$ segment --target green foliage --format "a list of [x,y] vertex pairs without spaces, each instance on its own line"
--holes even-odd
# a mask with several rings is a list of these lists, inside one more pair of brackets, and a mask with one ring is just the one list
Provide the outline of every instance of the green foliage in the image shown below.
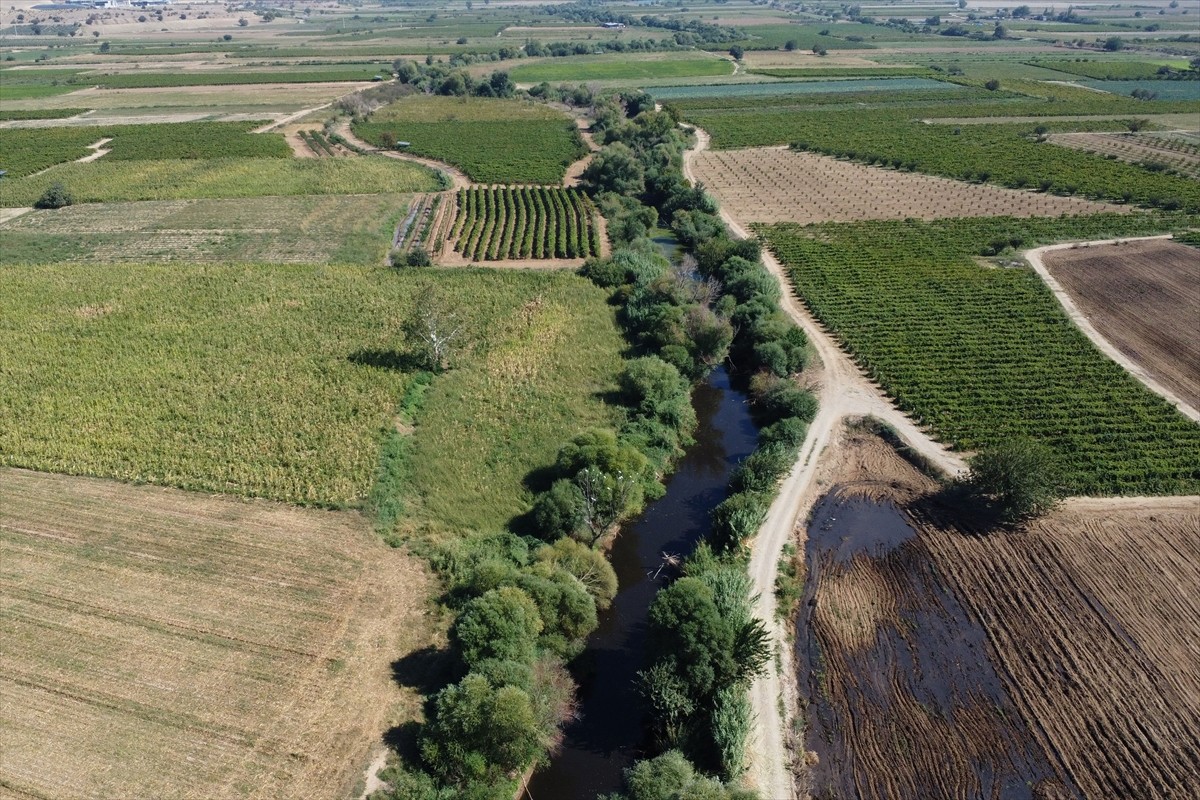
[[513,100],[415,97],[402,99],[374,113],[368,121],[355,123],[353,127],[356,136],[379,146],[385,133],[395,141],[409,141],[407,151],[457,166],[475,181],[482,183],[537,184],[559,184],[567,167],[587,152],[573,122],[547,108]]
[[1014,522],[1044,514],[1052,509],[1060,497],[1058,472],[1051,452],[1045,445],[1022,438],[1010,438],[996,444],[971,457],[968,481],[972,489],[994,504],[1000,518],[1003,522]]
[[1123,60],[1096,60],[1035,59],[1025,62],[1031,65],[1064,73],[1102,80],[1150,80],[1168,77],[1174,72],[1168,68],[1166,76],[1159,71],[1163,69],[1158,63]]
[[605,148],[590,161],[581,178],[582,185],[594,192],[612,192],[619,195],[634,196],[641,195],[645,190],[645,168],[631,148],[623,143],[617,142]]
[[4,153],[3,166],[8,172],[6,179],[19,178],[60,163],[77,159],[89,153],[88,146],[102,139],[113,139],[103,147],[111,151],[103,158],[111,160],[140,160],[251,157],[290,158],[291,152],[282,136],[277,134],[249,134],[258,123],[199,122],[139,125],[91,126],[28,129],[18,128],[0,129],[0,152]]
[[[722,785],[717,781],[699,774],[683,754],[677,750],[671,750],[653,759],[641,761],[625,771],[625,793],[620,800],[755,800],[758,795],[751,791]],[[611,796],[608,800],[617,800]]]
[[550,490],[539,495],[534,503],[532,511],[533,521],[540,536],[548,541],[554,542],[562,537],[571,536],[578,532],[584,523],[584,499],[582,493],[573,480],[562,478],[553,483]]
[[739,548],[742,542],[756,534],[766,518],[770,503],[769,498],[757,493],[740,492],[731,495],[714,509],[712,517],[713,528],[711,538],[714,549],[721,553],[734,552]]
[[[736,492],[773,492],[777,483],[791,468],[796,458],[797,448],[778,443],[761,445],[736,467],[730,482],[731,489]],[[795,416],[786,419],[796,420]]]
[[46,191],[34,204],[35,208],[42,209],[58,209],[72,205],[74,201],[72,195],[64,185],[60,183],[53,183]]
[[485,659],[495,659],[528,662],[533,660],[537,638],[544,627],[538,607],[526,592],[511,586],[491,590],[468,603],[457,619],[454,630],[455,641],[463,659],[469,667]]
[[524,84],[549,82],[634,79],[717,76],[731,74],[731,65],[725,60],[709,57],[684,56],[641,58],[625,55],[597,56],[588,56],[549,60],[518,66],[511,71],[512,80]]
[[429,191],[438,188],[432,171],[414,164],[386,158],[291,159],[279,158],[218,158],[198,160],[108,160],[107,156],[91,163],[58,164],[42,174],[0,181],[0,206],[31,205],[51,183],[61,182],[74,187],[78,204],[120,201],[279,196],[373,194]]
[[834,332],[863,367],[918,422],[931,426],[944,440],[964,450],[986,449],[1019,435],[1046,445],[1060,464],[1065,491],[1078,494],[1178,494],[1200,492],[1200,428],[1097,351],[1067,317],[1039,278],[1029,270],[981,268],[974,260],[982,244],[1001,239],[1014,246],[1135,235],[1193,226],[1195,219],[1125,215],[1100,215],[1090,217],[1016,220],[1004,218],[835,224],[808,227],[773,226],[760,229],[771,247],[784,262],[814,315]]
[[64,119],[86,113],[89,109],[81,108],[61,108],[59,109],[0,109],[0,121],[13,120],[56,119]]
[[497,688],[481,675],[469,674],[459,683],[442,690],[435,699],[432,718],[427,727],[421,745],[423,758],[434,772],[448,782],[458,784],[480,781],[495,782],[502,780],[510,771],[523,769],[540,751],[541,744],[533,708],[529,695],[517,687],[508,685]]
[[619,382],[626,405],[632,409],[634,414],[657,420],[676,431],[688,432],[694,428],[696,423],[695,412],[691,404],[690,386],[675,367],[654,356],[649,356],[631,360],[620,377]]
[[601,236],[596,209],[588,197],[577,190],[556,187],[484,188],[477,187],[458,191],[458,212],[451,231],[455,251],[475,261],[514,259],[573,258],[600,255]]
[[717,693],[712,714],[712,735],[717,751],[721,777],[727,781],[734,781],[746,771],[746,744],[752,725],[752,713],[746,690],[738,687],[725,687]]
[[609,608],[619,587],[614,570],[604,554],[573,540],[564,538],[541,548],[537,552],[538,561],[556,569],[560,569],[570,574],[584,586],[594,599],[598,609],[603,610]]

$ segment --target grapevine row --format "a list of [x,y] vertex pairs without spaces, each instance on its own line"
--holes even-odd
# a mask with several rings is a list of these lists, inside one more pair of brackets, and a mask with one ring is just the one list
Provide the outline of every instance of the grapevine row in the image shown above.
[[458,212],[449,237],[456,251],[472,261],[489,261],[513,259],[578,258],[601,255],[601,235],[597,221],[597,211],[589,198],[578,190],[555,187],[475,187],[458,191],[457,199]]

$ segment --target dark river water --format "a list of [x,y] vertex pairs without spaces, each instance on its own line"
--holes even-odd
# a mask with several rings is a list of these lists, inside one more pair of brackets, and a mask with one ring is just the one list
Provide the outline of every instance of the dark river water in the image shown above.
[[550,765],[534,775],[527,788],[533,800],[592,800],[599,794],[621,789],[622,771],[645,753],[646,739],[644,705],[635,689],[636,672],[644,667],[647,610],[670,570],[655,578],[666,553],[685,557],[709,530],[711,510],[725,498],[732,468],[753,450],[758,435],[744,394],[731,388],[727,373],[721,368],[694,390],[693,402],[699,422],[695,435],[696,443],[688,449],[666,484],[666,495],[649,505],[641,516],[623,527],[609,554],[619,580],[619,591],[610,610],[600,614],[600,625],[572,669],[580,685],[580,717],[566,728],[563,749]]

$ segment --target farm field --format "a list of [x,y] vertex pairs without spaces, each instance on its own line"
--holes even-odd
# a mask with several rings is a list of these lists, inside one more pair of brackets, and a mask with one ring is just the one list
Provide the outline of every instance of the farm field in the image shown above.
[[326,195],[244,199],[156,201],[75,205],[56,210],[35,211],[0,226],[0,247],[8,263],[72,261],[123,262],[233,262],[383,264],[393,230],[409,205],[411,195]]
[[0,469],[0,683],[0,736],[6,742],[0,777],[5,796],[263,798],[348,796],[382,731],[418,717],[419,700],[392,680],[389,661],[428,644],[438,629],[424,608],[432,584],[420,562],[380,543],[358,513],[320,511],[82,478]]
[[751,148],[742,150],[704,151],[693,160],[696,176],[727,211],[740,221],[755,223],[793,222],[801,224],[836,221],[925,219],[998,216],[1020,217],[1129,211],[1127,207],[1028,191],[1013,190],[985,184],[970,184],[932,176],[862,165],[812,153],[770,148]]
[[597,57],[589,56],[547,60],[519,65],[510,71],[510,77],[518,83],[563,82],[574,82],[598,80],[616,80],[722,76],[732,74],[734,67],[727,59],[689,55],[674,55],[632,56],[623,54]]
[[1055,144],[1118,159],[1125,162],[1144,166],[1148,164],[1157,165],[1156,169],[1168,169],[1195,180],[1200,180],[1200,145],[1165,135],[1120,133],[1076,133],[1054,135],[1049,139]]
[[366,84],[358,85],[335,82],[328,83],[258,84],[238,86],[219,86],[208,85],[159,88],[103,89],[89,88],[59,93],[52,97],[3,102],[6,109],[37,109],[88,108],[118,116],[137,114],[165,114],[189,112],[257,114],[263,119],[270,119],[276,115],[326,104]]
[[977,264],[979,256],[1044,243],[1146,233],[1194,224],[1194,220],[1126,215],[1097,215],[1049,220],[998,218],[841,224],[762,226],[758,231],[789,272],[798,293],[817,319],[833,332],[869,375],[907,412],[944,441],[968,452],[1018,434],[1041,441],[1057,455],[1066,489],[1072,494],[1186,494],[1200,491],[1200,428],[1100,353],[1069,320],[1044,284],[1032,271]]
[[1052,251],[1042,256],[1047,268],[1093,325],[1113,345],[1194,408],[1200,407],[1200,328],[1195,323],[1200,317],[1200,255],[1194,247],[1162,240]]
[[1033,796],[1185,798],[1200,777],[1200,765],[1180,743],[1200,736],[1200,677],[1194,672],[1197,607],[1195,595],[1179,589],[1200,579],[1200,510],[1195,499],[1075,500],[1018,532],[980,536],[954,522],[953,512],[928,497],[937,487],[880,441],[860,435],[843,444],[833,471],[833,491],[817,504],[806,540],[807,584],[797,625],[797,655],[809,726],[804,746],[818,753],[808,787],[817,796],[1006,796],[1005,786],[1032,787]]
[[[581,427],[605,423],[613,412],[599,397],[615,388],[622,344],[604,291],[573,275],[462,270],[450,272],[302,265],[64,264],[29,266],[7,264],[0,268],[0,294],[5,300],[0,368],[9,378],[0,389],[0,413],[9,422],[0,433],[0,464],[336,507],[364,504],[377,474],[381,439],[415,373],[400,328],[417,302],[444,302],[468,326],[460,366],[427,392],[428,407],[412,438],[414,498],[432,524],[454,513],[489,530],[528,508],[522,481],[529,470],[552,461],[560,444]],[[518,311],[539,296],[538,312],[523,320]],[[439,481],[450,470],[455,480]]]
[[428,191],[438,187],[434,174],[426,168],[401,161],[379,157],[311,159],[273,158],[231,158],[227,159],[108,161],[106,157],[90,163],[63,163],[38,174],[0,182],[0,206],[31,206],[53,183],[63,183],[72,193],[76,203],[98,203],[145,200],[217,199],[273,196],[380,194]]
[[850,77],[836,80],[785,81],[699,86],[651,86],[646,89],[657,101],[669,101],[699,97],[732,98],[770,96],[810,95],[871,92],[944,91],[949,95],[963,88],[956,84],[924,78],[905,77],[859,78]]
[[557,188],[522,187],[518,188],[474,188],[459,191],[457,195],[457,215],[449,235],[454,251],[473,261],[499,261],[509,259],[570,259],[600,255],[602,246],[598,212],[588,197],[578,190]]
[[460,98],[429,96],[410,96],[385,106],[372,114],[369,121],[353,124],[354,134],[376,146],[385,146],[388,141],[408,141],[407,152],[445,162],[460,168],[475,182],[486,183],[559,184],[569,165],[588,152],[572,119],[545,106],[486,98]]

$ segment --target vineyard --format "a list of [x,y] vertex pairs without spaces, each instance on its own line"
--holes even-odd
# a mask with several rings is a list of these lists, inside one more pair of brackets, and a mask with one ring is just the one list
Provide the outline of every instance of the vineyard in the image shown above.
[[1195,218],[1159,218],[1136,215],[1098,215],[1057,219],[965,219],[923,223],[913,221],[764,227],[759,230],[789,271],[798,292],[820,322],[828,326],[865,370],[914,418],[960,449],[975,450],[1021,434],[1044,442],[1059,458],[1066,489],[1079,494],[1175,494],[1200,492],[1200,429],[1095,349],[1066,316],[1038,277],[1028,269],[985,269],[974,261],[981,254],[1055,241],[1126,236],[1196,225]]
[[236,122],[194,122],[189,123],[63,127],[24,129],[0,129],[0,150],[3,154],[3,167],[8,170],[8,179],[23,177],[56,164],[74,160],[88,153],[88,145],[100,139],[113,139],[106,147],[111,151],[106,157],[109,161],[132,160],[243,158],[288,158],[292,153],[281,136],[276,134],[250,134],[258,123]]
[[1194,180],[1200,180],[1200,146],[1190,142],[1151,133],[1142,134],[1124,133],[1075,133],[1052,135],[1049,140],[1055,144],[1142,166],[1155,171],[1172,171]]
[[[959,180],[996,183],[1011,188],[1030,188],[1041,191],[1174,209],[1200,210],[1200,182],[1048,144],[1033,124],[980,124],[958,127],[941,124],[924,124],[921,119],[961,111],[956,105],[871,110],[867,115],[861,109],[843,110],[824,109],[819,113],[769,112],[688,112],[688,117],[712,134],[714,147],[723,149],[790,143],[796,148],[857,161],[942,176]],[[1049,133],[1092,129],[1096,123],[1058,122],[1049,119],[1041,126]]]
[[476,188],[459,190],[457,198],[458,212],[449,237],[454,243],[454,250],[472,261],[490,261],[512,259],[580,258],[601,255],[602,235],[597,219],[597,211],[588,197],[578,190],[553,187],[506,187]]
[[358,137],[379,147],[392,147],[397,141],[409,142],[404,151],[460,167],[473,181],[488,184],[555,184],[561,182],[567,167],[588,152],[574,122],[561,113],[543,106],[498,99],[411,96],[382,107],[366,121],[355,123],[352,129]]
[[657,100],[666,101],[699,97],[736,98],[750,96],[764,96],[857,93],[868,92],[897,92],[920,91],[951,92],[962,88],[956,84],[918,77],[849,78],[841,80],[747,83],[701,86],[647,87],[647,91]]
[[77,203],[123,201],[308,195],[375,194],[429,191],[438,187],[432,171],[412,163],[383,158],[294,159],[290,158],[235,158],[111,161],[108,156],[95,162],[58,164],[40,175],[0,181],[0,206],[31,206],[54,182],[61,182],[71,190]]
[[[1101,80],[1152,80],[1164,77],[1158,70],[1171,68],[1156,63],[1132,61],[1102,60],[1093,61],[1087,60],[1050,60],[1032,59],[1027,64],[1073,75]],[[1186,70],[1186,61],[1181,66]]]

